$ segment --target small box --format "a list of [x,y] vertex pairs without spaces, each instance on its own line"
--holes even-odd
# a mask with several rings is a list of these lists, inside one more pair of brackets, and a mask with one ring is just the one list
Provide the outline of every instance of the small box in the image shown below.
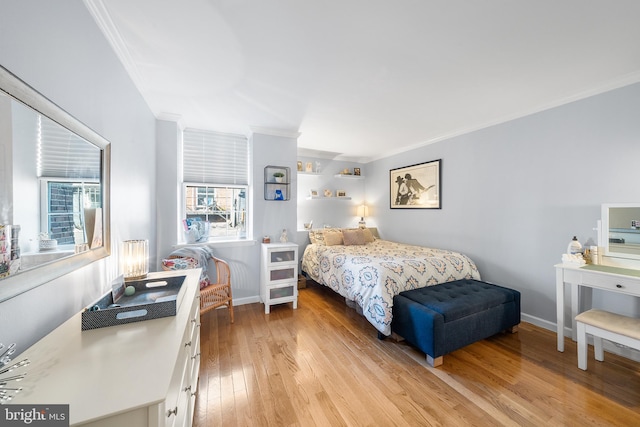
[[81,330],[87,330],[113,326],[164,317],[175,316],[183,298],[186,286],[183,286],[186,276],[172,276],[126,282],[127,286],[135,287],[135,293],[130,296],[122,296],[114,303],[111,291],[89,306],[82,312],[81,321]]

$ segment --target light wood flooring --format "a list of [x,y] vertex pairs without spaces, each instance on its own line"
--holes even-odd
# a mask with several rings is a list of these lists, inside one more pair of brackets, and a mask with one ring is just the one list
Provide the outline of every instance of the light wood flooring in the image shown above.
[[523,322],[515,334],[500,334],[446,355],[442,366],[433,369],[426,364],[424,354],[404,343],[390,339],[378,340],[376,330],[361,316],[345,305],[344,300],[328,288],[307,281],[309,287],[300,290],[298,309],[293,311],[291,304],[275,305],[267,316],[261,303],[235,307],[235,323],[230,325],[227,310],[215,310],[202,316],[200,378],[194,421],[195,427],[232,426],[511,426],[627,426],[640,425],[640,363],[606,353],[604,362],[595,362],[590,346],[587,372],[577,368],[576,344],[568,339],[564,353],[557,352],[555,333]]

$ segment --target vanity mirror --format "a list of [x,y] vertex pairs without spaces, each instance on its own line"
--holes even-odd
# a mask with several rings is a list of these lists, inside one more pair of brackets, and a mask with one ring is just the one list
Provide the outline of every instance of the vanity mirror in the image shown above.
[[[0,302],[13,297],[109,255],[110,245],[109,177],[110,165],[110,143],[71,116],[4,68],[0,67],[0,248],[4,247],[0,264]],[[7,253],[14,259],[7,262]]]
[[602,244],[605,249],[604,254],[611,257],[631,259],[640,259],[640,203],[622,203],[618,204],[602,204]]

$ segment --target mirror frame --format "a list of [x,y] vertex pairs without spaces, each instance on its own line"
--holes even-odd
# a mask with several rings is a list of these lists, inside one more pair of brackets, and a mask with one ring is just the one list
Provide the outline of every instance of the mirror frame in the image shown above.
[[0,90],[19,102],[23,103],[38,113],[47,117],[101,149],[101,181],[103,220],[103,246],[56,260],[18,273],[0,280],[0,303],[74,271],[110,255],[111,249],[110,216],[110,180],[111,144],[101,136],[78,120],[6,69],[0,65]]
[[610,236],[609,213],[611,208],[636,208],[640,209],[640,203],[607,203],[601,205],[602,213],[602,223],[601,221],[602,235],[601,244],[604,248],[604,255],[608,257],[620,258],[634,260],[640,260],[640,255],[638,255],[622,252],[612,252],[610,249],[609,240]]

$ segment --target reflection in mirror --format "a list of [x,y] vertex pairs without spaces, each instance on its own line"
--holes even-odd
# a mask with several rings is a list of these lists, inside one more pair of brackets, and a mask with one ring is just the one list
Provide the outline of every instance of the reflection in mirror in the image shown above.
[[0,301],[4,300],[108,255],[109,245],[108,223],[109,219],[108,200],[109,143],[29,87],[6,70],[0,67]]
[[602,207],[603,229],[603,233],[605,249],[605,255],[619,258],[640,259],[640,204],[604,204]]

